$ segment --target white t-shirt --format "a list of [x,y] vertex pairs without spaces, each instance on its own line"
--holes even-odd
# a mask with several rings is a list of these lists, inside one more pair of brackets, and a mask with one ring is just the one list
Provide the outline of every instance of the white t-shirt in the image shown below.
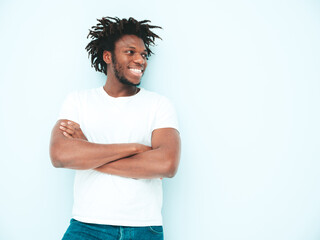
[[[82,130],[87,138],[90,142],[106,144],[121,143],[139,143],[151,146],[151,138],[153,130],[160,128],[173,128],[178,129],[178,124],[175,111],[168,99],[160,95],[141,88],[137,94],[132,96],[116,98],[109,96],[101,86],[100,88],[77,92],[69,94],[62,107],[60,114],[59,119],[67,119],[79,123]],[[162,202],[162,183],[161,179],[140,179],[136,180],[103,173],[93,170],[76,170],[74,186],[74,195],[73,218],[82,222],[124,226],[141,226],[162,225],[162,218],[161,214]]]

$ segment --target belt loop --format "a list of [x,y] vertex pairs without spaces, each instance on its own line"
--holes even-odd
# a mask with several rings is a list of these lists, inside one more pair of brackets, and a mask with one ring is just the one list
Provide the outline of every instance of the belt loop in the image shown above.
[[122,240],[123,233],[123,229],[122,226],[119,227],[120,231],[120,236],[119,240]]

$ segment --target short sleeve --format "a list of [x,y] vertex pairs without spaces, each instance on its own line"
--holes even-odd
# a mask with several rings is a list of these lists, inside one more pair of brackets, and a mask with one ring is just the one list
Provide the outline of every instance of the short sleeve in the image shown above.
[[163,128],[174,128],[178,130],[179,131],[178,121],[176,112],[174,107],[170,101],[165,97],[161,97],[160,101],[159,102],[158,107],[155,114],[155,119],[153,124],[152,131],[156,129]]
[[77,92],[73,92],[73,93],[68,94],[66,98],[65,99],[60,111],[58,119],[66,119],[79,123],[79,105],[78,94]]

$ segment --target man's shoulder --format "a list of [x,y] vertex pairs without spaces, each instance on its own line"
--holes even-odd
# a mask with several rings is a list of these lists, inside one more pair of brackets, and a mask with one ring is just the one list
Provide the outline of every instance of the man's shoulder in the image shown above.
[[99,91],[101,87],[97,88],[85,89],[75,90],[68,93],[68,97],[73,98],[80,99],[89,97],[94,96],[99,94]]
[[141,96],[142,96],[139,100],[144,107],[148,107],[153,109],[156,110],[162,109],[164,111],[169,111],[170,109],[174,109],[174,106],[172,102],[167,96],[149,90],[141,89],[143,90]]
[[163,95],[153,91],[142,88],[141,89],[142,94],[141,95],[146,98],[157,100],[169,99],[167,97]]

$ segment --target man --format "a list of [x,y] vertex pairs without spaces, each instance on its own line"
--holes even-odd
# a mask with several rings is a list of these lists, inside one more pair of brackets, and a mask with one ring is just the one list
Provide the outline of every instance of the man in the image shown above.
[[150,29],[160,27],[148,25],[149,20],[139,21],[132,18],[124,19],[106,17],[99,20],[98,24],[91,29],[88,36],[93,40],[85,47],[91,57],[92,66],[98,71],[103,72],[107,75],[107,81],[103,87],[69,94],[62,107],[58,121],[52,131],[50,147],[50,155],[54,167],[76,169],[74,188],[74,196],[73,217],[63,239],[149,239],[163,239],[162,219],[161,215],[162,199],[162,178],[170,178],[174,176],[177,170],[180,156],[180,140],[176,115],[173,107],[165,97],[138,87],[147,66],[147,59],[152,53],[149,47],[154,44],[154,39],[161,38],[154,33]]

